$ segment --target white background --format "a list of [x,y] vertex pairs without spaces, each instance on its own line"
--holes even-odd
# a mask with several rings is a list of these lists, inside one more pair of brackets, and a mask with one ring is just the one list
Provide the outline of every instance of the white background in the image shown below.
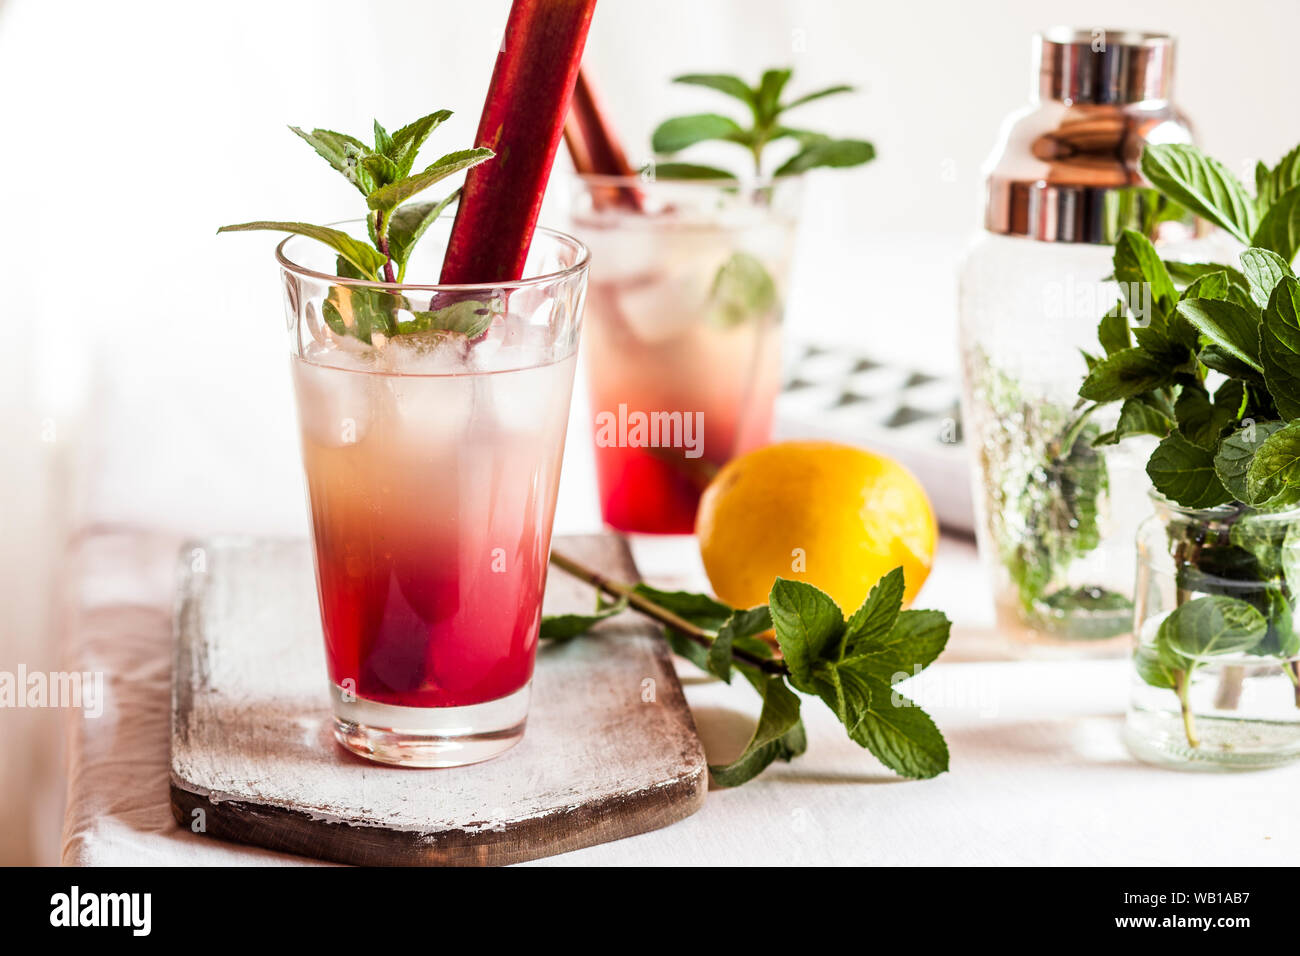
[[[331,220],[356,214],[358,196],[284,128],[289,123],[364,132],[376,114],[390,128],[438,107],[458,110],[428,148],[448,150],[469,145],[507,11],[507,0],[178,3],[0,0],[0,289],[0,669],[54,667],[55,594],[66,535],[88,523],[140,522],[190,530],[301,530],[304,515],[270,236],[214,236],[218,224],[255,218]],[[1050,24],[1168,30],[1180,37],[1176,96],[1207,148],[1238,170],[1258,156],[1273,161],[1298,140],[1292,45],[1300,27],[1300,5],[1292,0],[1125,2],[850,2],[846,0],[601,0],[587,58],[637,160],[656,121],[678,112],[728,108],[708,93],[668,85],[678,72],[727,70],[755,76],[765,65],[794,65],[794,91],[848,81],[862,92],[807,108],[802,124],[874,140],[881,158],[866,169],[818,177],[808,190],[804,247],[792,303],[792,325],[824,323],[879,350],[950,365],[952,264],[978,218],[981,166],[1004,115],[1028,97],[1030,33]],[[58,818],[56,714],[0,711],[0,862],[48,857]],[[580,448],[566,468],[567,515],[591,485]],[[833,283],[849,307],[827,317],[807,290]]]

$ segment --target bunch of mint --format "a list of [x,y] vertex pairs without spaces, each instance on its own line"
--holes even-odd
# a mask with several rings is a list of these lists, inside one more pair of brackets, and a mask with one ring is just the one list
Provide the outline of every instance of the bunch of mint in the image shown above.
[[[728,116],[717,113],[695,114],[668,119],[658,126],[652,136],[652,147],[657,154],[674,154],[701,142],[718,141],[733,143],[747,150],[753,160],[755,176],[763,175],[762,152],[772,143],[785,140],[794,143],[794,152],[774,170],[773,176],[795,175],[817,167],[850,167],[863,164],[874,158],[874,147],[870,142],[853,139],[841,139],[784,124],[785,114],[815,100],[852,91],[850,86],[838,85],[806,94],[781,104],[780,98],[793,73],[790,69],[769,69],[763,73],[757,86],[751,87],[738,77],[724,74],[692,74],[676,77],[673,82],[710,88],[742,102],[749,110],[750,125],[745,126]],[[734,173],[716,167],[682,162],[666,162],[655,165],[655,176],[670,179],[735,179]]]
[[[1288,525],[1266,517],[1300,504],[1300,286],[1291,264],[1300,250],[1300,146],[1271,168],[1259,163],[1253,198],[1225,166],[1188,145],[1147,146],[1140,165],[1144,176],[1170,200],[1224,229],[1246,247],[1238,265],[1165,262],[1143,235],[1127,231],[1116,245],[1113,272],[1125,298],[1101,319],[1098,334],[1103,356],[1085,355],[1090,370],[1082,386],[1080,424],[1100,406],[1120,403],[1117,427],[1093,439],[1093,445],[1113,444],[1139,434],[1161,439],[1146,467],[1156,490],[1184,509],[1218,509],[1208,517],[1170,521],[1169,532],[1181,592],[1207,595],[1184,603],[1163,622],[1153,644],[1139,651],[1138,670],[1149,684],[1178,690],[1186,715],[1186,689],[1196,663],[1208,655],[1251,653],[1290,659],[1300,648],[1290,620],[1295,571],[1289,566]],[[1298,682],[1294,665],[1287,672]]]
[[[898,692],[894,685],[929,666],[946,646],[951,624],[941,611],[900,609],[905,585],[901,567],[882,577],[859,609],[846,620],[833,599],[810,583],[777,578],[766,605],[738,611],[705,594],[663,591],[641,584],[628,588],[616,603],[600,602],[594,615],[553,615],[542,620],[542,639],[570,640],[624,609],[631,597],[637,610],[687,622],[700,642],[693,641],[682,630],[668,625],[664,631],[673,651],[729,684],[737,672],[753,686],[763,701],[757,725],[743,753],[731,763],[709,767],[716,783],[733,787],[750,780],[777,759],[788,761],[805,752],[807,741],[800,713],[801,693],[818,697],[832,709],[852,740],[867,749],[885,765],[904,777],[929,778],[948,770],[948,749],[940,730],[922,709]],[[781,657],[759,635],[774,629]]]
[[[412,251],[431,225],[459,195],[459,189],[439,201],[410,202],[414,197],[449,177],[494,157],[486,147],[449,152],[419,172],[413,172],[417,155],[431,133],[453,114],[441,109],[390,133],[375,119],[372,147],[355,137],[330,130],[289,127],[366,197],[369,244],[333,227],[286,221],[257,221],[221,227],[218,232],[266,230],[298,234],[320,241],[337,252],[336,273],[341,278],[394,284],[403,282]],[[439,309],[415,310],[404,295],[346,284],[332,287],[321,312],[334,333],[356,337],[369,344],[374,333],[392,336],[436,329],[476,336],[492,321],[492,308],[480,301],[462,301]],[[411,312],[414,318],[400,319],[403,312]]]

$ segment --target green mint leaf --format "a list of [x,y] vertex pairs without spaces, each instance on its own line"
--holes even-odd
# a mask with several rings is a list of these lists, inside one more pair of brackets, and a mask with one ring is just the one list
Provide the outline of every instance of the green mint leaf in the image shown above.
[[743,81],[737,77],[725,74],[686,74],[674,78],[672,82],[709,88],[721,92],[742,102],[752,110],[755,109],[756,101],[754,91]]
[[816,677],[809,688],[817,693],[836,715],[850,737],[861,746],[866,746],[860,736],[863,723],[868,719],[872,701],[872,685],[868,674],[837,663],[818,665]]
[[1263,312],[1261,342],[1261,355],[1264,378],[1280,414],[1288,420],[1300,417],[1300,282],[1293,276],[1284,276],[1274,288]]
[[1284,276],[1295,276],[1287,262],[1270,250],[1253,247],[1246,250],[1241,254],[1242,270],[1248,281],[1251,299],[1261,310],[1266,308],[1273,291]]
[[1218,299],[1187,299],[1178,303],[1177,310],[1197,330],[1223,351],[1258,371],[1262,371],[1260,360],[1260,324],[1258,319],[1243,307],[1232,302]]
[[[1254,582],[1271,583],[1282,578],[1284,573],[1284,543],[1289,530],[1289,523],[1270,519],[1261,515],[1244,514],[1230,526],[1229,541],[1233,549],[1246,552],[1254,561],[1253,568],[1246,562],[1242,562],[1242,570]],[[1224,568],[1212,564],[1206,569],[1210,574],[1224,575]],[[1258,601],[1259,595],[1257,591],[1250,602],[1264,612],[1269,610]],[[1212,578],[1206,582],[1212,586],[1215,582]],[[1223,592],[1231,594],[1231,585]],[[1218,582],[1221,586],[1223,581],[1221,576]],[[1219,547],[1218,552],[1226,550]]]
[[1152,325],[1163,327],[1163,320],[1169,313],[1177,300],[1177,292],[1165,266],[1149,239],[1134,230],[1127,229],[1121,235],[1116,244],[1113,256],[1114,275],[1133,315],[1143,316],[1148,309],[1147,295],[1158,314],[1146,317]]
[[1209,395],[1200,386],[1184,385],[1174,405],[1175,417],[1179,433],[1193,443],[1212,450],[1216,447],[1223,431],[1234,419],[1233,410],[1211,402]]
[[289,126],[291,130],[315,149],[317,153],[365,195],[374,187],[368,174],[358,166],[359,157],[367,151],[367,147],[360,140],[348,135],[325,129],[315,129],[308,133],[297,127]]
[[1207,508],[1230,501],[1230,494],[1217,477],[1214,466],[1214,453],[1175,433],[1164,439],[1152,454],[1145,469],[1158,491],[1173,502],[1189,508]]
[[1247,411],[1252,399],[1252,395],[1245,382],[1234,379],[1229,379],[1221,384],[1214,394],[1213,402],[1216,407],[1221,408],[1230,413],[1231,419],[1235,420],[1247,417]]
[[1267,592],[1268,602],[1268,630],[1265,637],[1250,653],[1259,655],[1289,659],[1300,655],[1300,634],[1295,630],[1294,613],[1291,603],[1281,589],[1271,589]]
[[682,634],[670,628],[665,627],[663,633],[673,653],[689,661],[703,671],[709,672],[708,649],[696,643]]
[[1130,333],[1126,314],[1122,303],[1117,303],[1116,307],[1104,315],[1100,321],[1098,328],[1098,338],[1107,356],[1132,347],[1132,339]]
[[374,152],[367,152],[359,160],[361,166],[370,176],[376,188],[381,188],[399,179],[400,175],[396,163],[383,154]]
[[412,319],[399,324],[397,333],[402,334],[430,331],[442,331],[461,334],[470,339],[477,338],[489,329],[499,311],[499,301],[462,300],[444,307],[427,311],[414,311]]
[[398,207],[391,215],[388,232],[390,256],[403,272],[415,245],[446,208],[460,196],[459,188],[440,202],[409,203]]
[[1271,170],[1262,163],[1258,163],[1256,169],[1256,197],[1261,215],[1265,214],[1268,210],[1281,196],[1300,183],[1300,145],[1289,153]]
[[1207,345],[1199,352],[1197,357],[1201,364],[1232,378],[1240,379],[1260,387],[1264,387],[1264,377],[1256,370],[1215,345]]
[[1300,247],[1300,186],[1294,186],[1279,197],[1269,209],[1251,238],[1250,245],[1271,250],[1287,263],[1293,262]]
[[1194,360],[1195,352],[1199,345],[1199,335],[1189,322],[1175,311],[1167,318],[1156,319],[1148,326],[1133,326],[1132,333],[1137,347],[1141,349],[1172,372],[1193,373],[1195,369]]
[[1147,684],[1157,688],[1173,690],[1177,688],[1177,674],[1186,668],[1186,664],[1167,651],[1163,653],[1164,645],[1157,643],[1152,644],[1140,643],[1134,653],[1134,664],[1139,677]]
[[473,167],[493,157],[494,153],[488,148],[475,148],[450,153],[437,160],[422,172],[399,180],[372,192],[367,198],[369,208],[384,211],[391,210],[420,192],[456,173]]
[[933,662],[945,648],[950,635],[951,623],[942,611],[910,609],[900,612],[887,633],[869,640],[854,642],[846,649],[844,664],[861,668],[877,679],[891,684],[896,675],[905,674],[910,677]]
[[392,139],[376,118],[373,122],[374,142],[374,148],[375,152],[388,156],[391,152],[393,148],[393,143]]
[[1149,182],[1167,196],[1201,217],[1223,228],[1244,244],[1249,245],[1257,224],[1257,211],[1255,203],[1235,176],[1221,163],[1207,156],[1195,147],[1183,144],[1149,145],[1145,147],[1140,164],[1141,172]]
[[345,336],[351,334],[348,326],[334,302],[327,300],[322,303],[322,316],[327,325],[336,335]]
[[430,134],[445,121],[453,115],[450,110],[440,110],[420,118],[396,131],[391,137],[392,147],[388,155],[399,166],[399,179],[409,175],[419,151]]
[[405,297],[382,290],[355,286],[339,285],[330,287],[326,300],[321,307],[328,326],[338,334],[346,334],[372,345],[373,335],[377,333],[390,337],[399,333],[398,312],[409,309],[410,303]]
[[732,649],[738,645],[745,646],[745,639],[763,633],[772,627],[771,615],[766,604],[750,609],[736,611],[722,624],[708,650],[708,671],[727,683],[731,681]]
[[904,570],[899,566],[887,573],[875,584],[862,604],[846,622],[844,642],[844,655],[848,657],[862,652],[861,648],[882,640],[888,635],[898,619],[905,589]]
[[826,656],[828,649],[838,647],[845,625],[840,609],[829,596],[814,586],[804,582],[776,578],[769,597],[769,606],[777,640],[796,685],[811,684],[814,665]]
[[715,633],[734,612],[732,608],[706,595],[682,591],[664,591],[642,583],[633,588],[636,592],[648,598],[655,603],[702,629]]
[[796,154],[780,166],[775,173],[777,177],[796,174],[818,167],[844,168],[860,165],[871,161],[875,155],[874,145],[864,140],[836,139],[811,144]]
[[1161,622],[1156,638],[1181,656],[1195,661],[1210,657],[1245,652],[1259,643],[1267,633],[1267,621],[1257,609],[1243,601],[1219,595],[1197,597],[1177,607]]
[[359,270],[366,279],[377,281],[379,271],[387,261],[384,255],[366,244],[337,229],[298,222],[270,221],[257,221],[224,226],[217,233],[262,230],[293,233],[315,239],[329,246]]
[[731,180],[736,178],[732,172],[715,167],[697,164],[678,162],[656,163],[653,169],[655,178],[667,180]]
[[1129,399],[1172,383],[1172,373],[1162,361],[1144,348],[1130,348],[1115,352],[1100,361],[1089,373],[1079,391],[1081,397],[1090,401],[1107,402]]
[[1221,482],[1236,499],[1243,502],[1249,500],[1247,485],[1247,473],[1259,448],[1266,439],[1285,425],[1281,421],[1263,421],[1238,429],[1219,443],[1214,460],[1215,471]]
[[771,675],[752,682],[763,698],[762,710],[753,734],[745,749],[737,759],[726,765],[710,765],[710,771],[716,783],[724,787],[733,787],[748,781],[777,759],[788,760],[806,750],[806,739],[800,720],[800,698],[787,687],[782,676]]
[[[857,714],[849,734],[856,742],[865,747],[883,764],[902,776],[919,779],[928,779],[946,771],[949,765],[949,752],[942,734],[927,713],[888,684],[858,672],[854,684],[870,690],[869,701],[864,712]],[[854,670],[845,666],[845,676]]]
[[368,277],[358,268],[341,255],[336,257],[335,273],[341,278],[348,278],[360,280],[366,280]]
[[732,653],[735,633],[724,627],[718,633],[707,649],[707,671],[726,683],[730,683],[731,678]]
[[755,94],[757,122],[761,126],[770,126],[780,111],[779,99],[792,74],[792,70],[785,68],[768,70],[763,73]]
[[780,106],[779,111],[783,113],[800,106],[829,96],[852,92],[855,88],[849,85],[840,84],[802,95]]
[[628,605],[625,597],[614,603],[604,606],[592,614],[575,614],[547,615],[542,618],[539,633],[539,639],[561,642],[570,640],[586,633],[597,624],[622,612]]
[[701,142],[715,140],[744,141],[745,131],[731,118],[716,113],[704,113],[672,118],[661,123],[652,134],[652,147],[656,153],[673,153]]
[[1099,440],[1093,444],[1113,444],[1131,436],[1147,434],[1162,438],[1166,437],[1175,426],[1175,419],[1167,405],[1149,396],[1141,396],[1124,401],[1116,427],[1109,441],[1103,442]]
[[1242,500],[1253,505],[1273,504],[1277,505],[1288,504],[1300,497],[1300,422],[1294,422],[1272,431],[1260,443],[1246,471],[1246,495]]
[[727,327],[767,315],[776,307],[778,300],[775,282],[761,262],[753,256],[743,252],[736,252],[716,271],[710,293],[710,318],[714,323]]
[[1179,299],[1207,299],[1224,300],[1228,299],[1232,288],[1226,271],[1221,269],[1216,271],[1203,274],[1197,278],[1185,288]]

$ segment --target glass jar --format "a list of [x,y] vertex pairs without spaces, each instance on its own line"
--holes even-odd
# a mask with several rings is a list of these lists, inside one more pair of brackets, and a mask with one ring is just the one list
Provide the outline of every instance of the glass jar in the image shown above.
[[1133,558],[1128,543],[1148,511],[1145,463],[1154,444],[1132,439],[1110,446],[1100,439],[1116,424],[1118,407],[1088,413],[1077,397],[1092,355],[1098,355],[1097,323],[1121,299],[1118,285],[1111,280],[1113,244],[1126,227],[1177,240],[1191,234],[1184,217],[1141,180],[1137,162],[1148,142],[1190,142],[1190,129],[1171,101],[1173,40],[1165,35],[1059,29],[1035,37],[1032,105],[1008,118],[988,176],[984,229],[965,258],[960,275],[959,332],[963,377],[963,431],[972,455],[977,534],[982,555],[992,571],[999,630],[1012,639],[1119,654],[1132,623]]
[[1129,748],[1141,760],[1184,769],[1247,769],[1277,766],[1300,758],[1300,633],[1292,619],[1300,581],[1300,507],[1265,512],[1237,503],[1204,510],[1185,509],[1152,493],[1156,513],[1141,525],[1137,539],[1134,669],[1124,737]]

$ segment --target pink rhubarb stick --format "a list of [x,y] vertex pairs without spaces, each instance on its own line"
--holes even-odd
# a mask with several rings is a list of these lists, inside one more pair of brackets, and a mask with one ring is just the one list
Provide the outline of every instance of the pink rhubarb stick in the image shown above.
[[507,282],[521,277],[555,155],[559,146],[596,0],[514,0],[474,143],[494,150],[495,158],[468,171],[440,276],[445,284]]

